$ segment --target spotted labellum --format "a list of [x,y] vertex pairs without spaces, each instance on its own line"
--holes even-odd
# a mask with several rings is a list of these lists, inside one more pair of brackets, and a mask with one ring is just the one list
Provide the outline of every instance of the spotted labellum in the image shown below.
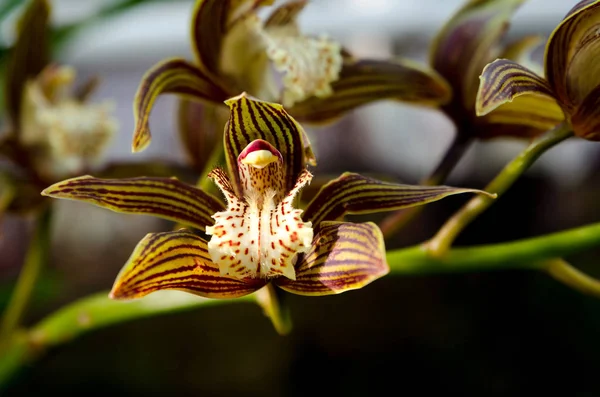
[[116,299],[138,298],[157,290],[176,289],[211,298],[229,298],[243,296],[272,283],[290,292],[303,295],[329,295],[363,287],[388,272],[382,235],[376,224],[347,222],[342,219],[348,214],[363,214],[415,206],[438,200],[449,195],[468,192],[485,193],[480,191],[443,186],[427,187],[389,183],[352,173],[346,173],[324,185],[303,210],[297,207],[297,194],[313,178],[307,166],[314,162],[302,126],[278,104],[266,102],[242,94],[226,101],[230,112],[224,135],[227,169],[216,168],[209,175],[221,191],[225,200],[172,178],[100,179],[88,176],[66,180],[44,189],[43,195],[92,203],[118,212],[148,214],[172,220],[194,228],[197,232],[184,229],[170,232],[150,233],[140,242],[117,278],[110,296]]

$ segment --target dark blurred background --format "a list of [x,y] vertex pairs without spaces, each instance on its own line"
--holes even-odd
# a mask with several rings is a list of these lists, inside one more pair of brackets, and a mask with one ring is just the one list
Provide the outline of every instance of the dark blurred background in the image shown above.
[[[600,397],[600,300],[573,291],[542,274],[520,271],[435,276],[386,277],[361,290],[324,298],[289,297],[295,327],[290,336],[279,337],[257,306],[246,303],[202,309],[132,322],[94,332],[50,351],[41,360],[21,371],[3,395],[11,396],[56,393],[95,395],[160,396],[398,395],[451,392],[477,396],[516,396],[538,394]],[[157,1],[145,3],[102,22],[90,23],[62,52],[59,58],[76,67],[81,77],[99,74],[104,80],[95,98],[113,98],[121,128],[106,159],[134,161],[157,158],[185,163],[176,130],[174,97],[161,97],[151,117],[154,142],[143,154],[129,154],[132,125],[131,101],[144,70],[167,56],[191,56],[188,32],[192,1]],[[600,221],[599,145],[572,139],[547,153],[510,191],[461,235],[457,245],[499,242],[542,234]],[[432,170],[452,137],[453,127],[439,112],[393,103],[377,103],[354,112],[334,126],[309,130],[320,162],[314,174],[335,176],[344,171],[386,174],[414,184]],[[44,273],[26,320],[29,325],[70,301],[109,288],[137,241],[147,233],[170,229],[170,223],[143,216],[126,216],[72,202],[57,202],[51,267]],[[300,20],[306,33],[329,33],[358,55],[377,57],[399,55],[426,62],[429,42],[442,24],[463,2],[458,0],[316,0],[310,3]],[[474,144],[447,183],[482,188],[526,143],[507,139]],[[4,238],[0,242],[0,309],[5,305],[20,266],[31,227],[30,220],[10,217],[3,221]],[[534,33],[547,35],[576,1],[554,0],[530,0],[517,12],[508,38]],[[393,248],[424,242],[468,198],[456,196],[431,205],[415,222],[387,246]],[[104,1],[54,0],[54,22],[59,25],[90,16]],[[599,250],[567,259],[586,272],[600,276]],[[11,41],[12,18],[0,26],[3,40]]]

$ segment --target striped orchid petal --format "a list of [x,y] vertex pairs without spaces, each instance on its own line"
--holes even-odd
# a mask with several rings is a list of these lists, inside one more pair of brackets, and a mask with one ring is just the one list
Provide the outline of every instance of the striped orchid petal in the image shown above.
[[134,152],[141,151],[150,143],[151,137],[149,127],[149,118],[151,110],[158,96],[162,94],[173,93],[184,95],[197,100],[206,101],[210,103],[220,103],[229,96],[223,89],[213,83],[210,78],[197,67],[180,58],[172,58],[160,62],[147,71],[143,77],[135,96],[134,103],[134,114],[135,128],[132,146]]
[[484,194],[494,197],[488,193],[476,189],[458,188],[443,186],[422,186],[388,183],[354,173],[344,173],[338,178],[325,185],[307,206],[303,214],[303,219],[317,225],[321,222],[338,220],[347,214],[360,214],[401,209],[433,202],[454,194],[469,193],[477,193]]
[[577,109],[576,113],[572,117],[571,122],[575,134],[582,138],[590,140],[599,141],[600,139],[600,86],[597,86],[588,96]]
[[7,67],[5,79],[6,86],[5,91],[7,112],[14,127],[15,131],[19,131],[20,117],[20,111],[22,103],[22,96],[26,82],[39,74],[49,62],[48,33],[48,21],[50,13],[50,5],[48,0],[32,0],[18,24],[18,38],[13,47]]
[[213,196],[173,178],[160,178],[144,177],[124,179],[101,179],[88,176],[84,176],[63,181],[49,187],[41,193],[46,196],[86,202],[121,213],[144,214],[151,215],[178,222],[202,230],[208,225],[212,225],[214,221],[211,217],[216,211],[221,211],[225,208],[223,203]]
[[538,101],[530,99],[529,107],[532,109],[532,114],[535,114],[534,110],[537,110],[538,116],[552,119],[554,113],[555,107],[544,109],[546,105],[554,100],[554,96],[551,88],[545,80],[533,72],[515,62],[504,59],[499,59],[486,66],[483,70],[481,77],[481,82],[477,96],[476,107],[476,113],[480,116],[485,115],[502,105],[508,103],[521,96],[530,96],[543,97]]
[[321,123],[331,121],[358,107],[375,101],[388,99],[431,106],[438,106],[444,104],[450,99],[451,93],[450,88],[443,78],[433,71],[427,69],[415,63],[404,60],[391,61],[373,60],[364,59],[356,61],[346,61],[341,70],[339,79],[331,84],[332,95],[323,98],[311,97],[292,106],[288,111],[298,120],[306,122]]
[[387,274],[389,270],[386,260],[385,249],[382,233],[374,223],[366,223],[324,222],[319,233],[315,238],[312,248],[299,262],[296,267],[296,280],[282,278],[276,279],[275,283],[285,290],[299,295],[318,296],[336,294],[350,290],[358,289]]
[[522,4],[525,0],[470,0],[455,14],[439,32],[431,47],[430,60],[432,67],[442,75],[452,86],[454,98],[466,109],[473,109],[475,97],[477,90],[477,76],[493,55],[494,46],[498,43],[507,28],[509,19],[516,9]]
[[578,104],[600,83],[600,68],[597,59],[600,54],[600,41],[597,32],[600,27],[600,0],[585,0],[579,2],[567,15],[551,34],[546,47],[545,62],[545,74],[550,84],[568,112],[573,113]]
[[285,187],[288,191],[293,188],[299,176],[303,171],[307,163],[314,163],[314,158],[309,158],[312,152],[304,131],[301,125],[297,122],[278,104],[261,101],[250,97],[244,93],[236,97],[230,99],[225,102],[230,107],[230,116],[226,126],[224,139],[227,162],[234,181],[234,187],[237,193],[241,194],[241,184],[237,160],[243,149],[254,140],[261,139],[271,144],[281,153],[284,164],[284,171]]
[[218,266],[212,262],[208,253],[206,241],[191,233],[183,231],[173,231],[173,232],[153,233],[147,235],[137,245],[130,258],[118,275],[110,295],[114,299],[130,299],[139,298],[157,290],[175,289],[210,298],[236,298],[251,293],[263,286],[266,282],[259,280],[242,280],[220,275]]

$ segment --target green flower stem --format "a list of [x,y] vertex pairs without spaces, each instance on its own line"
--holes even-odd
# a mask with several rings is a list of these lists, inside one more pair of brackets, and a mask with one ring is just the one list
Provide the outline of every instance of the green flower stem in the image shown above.
[[[420,182],[420,185],[429,186],[439,185],[445,180],[463,156],[467,148],[470,146],[471,138],[466,138],[461,134],[457,134],[438,165],[432,173],[426,178]],[[380,228],[385,238],[388,239],[392,237],[422,212],[425,206],[418,206],[397,211],[387,216],[380,224]]]
[[225,162],[224,144],[222,140],[217,140],[214,147],[211,152],[210,156],[207,160],[197,183],[197,187],[205,191],[206,192],[213,193],[217,191],[216,186],[213,181],[208,178],[208,175],[217,165],[226,163]]
[[30,297],[44,264],[47,261],[49,254],[51,215],[51,210],[48,206],[38,217],[35,232],[28,249],[24,264],[7,307],[3,315],[0,327],[0,348],[11,338],[12,334],[18,326],[22,316],[27,306]]
[[269,317],[276,331],[281,335],[286,335],[291,332],[292,328],[291,314],[285,300],[286,292],[276,287],[271,283],[270,283],[255,294],[257,303],[262,307],[266,316]]
[[[566,123],[562,123],[552,130],[537,138],[502,170],[492,182],[488,184],[484,190],[501,195],[536,161],[539,156],[552,147],[573,135],[571,127]],[[432,256],[443,256],[463,229],[492,204],[495,200],[487,196],[479,195],[472,199],[456,213],[441,227],[437,233],[427,244],[427,249]]]
[[[387,255],[391,275],[398,276],[512,269],[543,271],[571,287],[589,294],[600,296],[600,282],[555,259],[600,246],[600,223],[594,224],[547,235],[505,243],[452,249],[442,258],[431,257],[422,245],[389,251]],[[225,304],[260,301],[261,297],[255,294],[231,300],[204,299],[190,294],[174,291],[158,291],[142,299],[129,302],[114,301],[107,298],[108,292],[93,295],[70,304],[52,314],[29,330],[14,333],[9,344],[0,354],[0,386],[4,384],[14,372],[27,362],[37,357],[44,349],[66,343],[84,333],[108,326],[145,317]]]
[[[4,212],[7,210],[16,194],[16,189],[9,183],[2,180],[2,175],[0,175],[0,188],[2,189],[0,192],[0,222]],[[1,237],[1,230],[0,235]]]
[[237,299],[223,300],[201,298],[192,294],[176,291],[159,291],[139,300],[127,302],[110,300],[107,292],[97,293],[74,302],[51,314],[29,330],[14,334],[9,345],[0,351],[0,386],[6,383],[9,379],[21,366],[37,357],[48,348],[66,343],[89,331],[137,319],[199,308],[235,303],[251,302],[255,301],[255,296],[251,295]]

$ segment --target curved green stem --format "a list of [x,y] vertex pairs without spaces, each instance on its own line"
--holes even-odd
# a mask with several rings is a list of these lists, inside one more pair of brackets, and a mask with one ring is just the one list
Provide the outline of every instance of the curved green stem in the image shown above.
[[593,278],[578,270],[562,259],[556,258],[558,259],[548,260],[542,264],[543,268],[547,273],[558,281],[584,294],[593,296],[600,297],[600,281]]
[[[484,190],[501,195],[536,161],[539,156],[552,147],[573,135],[571,127],[566,122],[559,125],[554,129],[535,139],[531,144],[506,166]],[[456,213],[441,227],[437,233],[427,244],[427,248],[432,256],[443,256],[461,231],[492,204],[494,200],[487,196],[479,195],[472,199]]]
[[110,300],[107,292],[98,293],[74,302],[51,314],[29,330],[13,334],[9,344],[0,353],[0,386],[6,382],[15,371],[28,361],[35,358],[46,349],[65,343],[87,332],[111,325],[142,318],[198,308],[235,303],[251,302],[255,300],[254,295],[228,300],[207,299],[179,291],[159,291],[142,299],[128,302]]
[[[471,143],[471,138],[465,138],[465,134],[457,134],[445,153],[443,158],[433,172],[426,178],[420,182],[420,185],[428,186],[439,185],[445,180],[460,160]],[[384,218],[380,224],[380,228],[385,238],[389,239],[421,213],[425,206],[416,206],[410,208],[396,211]]]
[[281,335],[286,335],[291,332],[292,328],[291,314],[285,300],[286,292],[276,287],[271,283],[255,293],[257,302],[263,309],[266,316],[269,317],[276,331]]
[[36,228],[27,253],[24,264],[7,307],[3,315],[0,327],[0,349],[11,337],[17,327],[26,308],[30,297],[44,264],[48,258],[50,239],[51,209],[48,206],[39,216],[37,220]]

